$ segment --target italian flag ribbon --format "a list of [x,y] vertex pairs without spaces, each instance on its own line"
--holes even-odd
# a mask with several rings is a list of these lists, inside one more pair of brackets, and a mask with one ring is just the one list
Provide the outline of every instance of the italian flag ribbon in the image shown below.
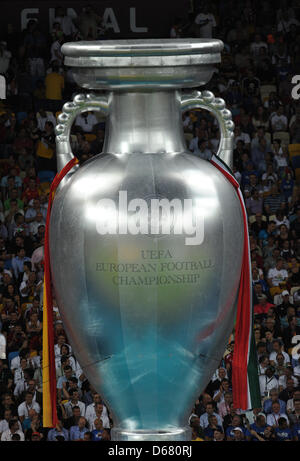
[[[227,166],[217,157],[213,155],[211,162],[226,178],[233,186],[235,189],[240,203],[243,216],[244,234],[243,255],[238,298],[234,343],[234,349],[232,367],[232,377],[233,401],[235,409],[247,410],[261,407],[261,402],[258,375],[258,369],[255,340],[253,334],[253,317],[252,294],[252,283],[248,226],[246,209],[238,181],[234,177],[229,171]],[[224,311],[214,323],[222,321],[224,315]]]
[[43,414],[43,427],[55,427],[57,423],[56,396],[56,373],[54,349],[53,307],[51,276],[49,248],[49,227],[51,211],[52,206],[56,190],[61,181],[65,176],[79,161],[74,157],[55,177],[51,185],[49,196],[46,223],[44,246],[44,279],[43,302],[43,349],[42,353],[43,363]]

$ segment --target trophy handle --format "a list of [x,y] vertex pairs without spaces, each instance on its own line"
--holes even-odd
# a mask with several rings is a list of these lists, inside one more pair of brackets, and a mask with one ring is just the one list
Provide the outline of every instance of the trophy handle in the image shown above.
[[[70,133],[72,125],[75,119],[80,113],[88,111],[99,111],[105,115],[107,115],[108,107],[108,99],[104,96],[97,96],[94,94],[78,94],[74,97],[73,102],[66,102],[63,107],[62,112],[58,117],[58,123],[55,129],[56,135],[57,157],[57,170],[59,174],[62,169],[74,156],[72,152],[70,141]],[[74,168],[78,169],[78,164],[71,170],[74,174]]]
[[206,109],[212,113],[218,120],[221,132],[221,137],[217,155],[231,170],[233,166],[233,151],[234,125],[231,112],[225,108],[225,101],[220,98],[216,98],[212,92],[206,91],[201,92],[199,91],[192,92],[194,93],[182,95],[181,100],[182,111],[184,112],[198,108]]

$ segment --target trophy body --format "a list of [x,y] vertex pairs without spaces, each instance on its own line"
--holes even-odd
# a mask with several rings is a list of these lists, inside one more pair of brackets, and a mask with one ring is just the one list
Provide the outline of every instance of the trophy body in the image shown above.
[[[100,392],[112,412],[114,423],[112,440],[189,440],[188,416],[195,401],[217,368],[233,326],[241,269],[243,242],[243,228],[242,213],[236,192],[227,179],[209,162],[187,152],[181,121],[181,111],[194,107],[205,107],[219,118],[222,134],[218,156],[229,164],[232,151],[232,123],[222,101],[215,99],[211,93],[182,95],[178,88],[207,82],[213,70],[210,56],[216,56],[222,47],[219,41],[181,41],[184,54],[175,55],[177,48],[170,53],[170,40],[162,41],[160,48],[153,46],[153,41],[85,44],[65,44],[66,64],[73,66],[75,78],[84,87],[109,89],[107,96],[78,96],[73,103],[65,105],[57,130],[58,164],[60,169],[71,157],[68,137],[71,121],[82,110],[101,110],[107,115],[107,126],[103,151],[70,174],[57,191],[52,208],[50,227],[50,252],[53,283],[58,304],[69,339],[83,371],[95,389]],[[171,69],[170,62],[188,56],[190,43],[198,47],[198,54],[191,54],[190,67],[183,61],[175,71]],[[144,61],[144,69],[131,63],[136,56]],[[122,55],[119,63],[112,66],[114,55]],[[162,67],[155,67],[151,60],[160,58]],[[165,67],[162,58],[166,59],[171,56]],[[102,67],[106,61],[109,68]],[[129,58],[131,65],[125,65]]]

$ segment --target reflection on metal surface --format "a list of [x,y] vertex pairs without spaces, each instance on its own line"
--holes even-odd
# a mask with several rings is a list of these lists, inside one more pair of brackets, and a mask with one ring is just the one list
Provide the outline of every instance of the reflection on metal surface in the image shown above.
[[[63,45],[67,65],[72,65],[75,78],[86,88],[109,90],[106,96],[90,95],[77,97],[64,108],[57,131],[58,168],[62,168],[72,157],[69,134],[74,115],[86,110],[99,110],[107,116],[104,151],[71,173],[58,191],[53,204],[50,227],[50,245],[53,282],[59,307],[70,342],[87,378],[100,393],[112,412],[114,421],[113,440],[188,440],[191,434],[187,424],[190,409],[217,367],[232,329],[242,260],[243,230],[242,214],[236,193],[221,173],[207,161],[187,152],[181,120],[182,110],[203,106],[215,114],[220,122],[222,136],[218,156],[231,165],[233,127],[230,114],[223,103],[207,92],[181,96],[180,88],[207,83],[220,59],[222,43],[216,40],[141,41],[89,42]],[[227,312],[221,324],[214,322],[225,307]],[[210,335],[200,336],[212,323],[216,326]]]

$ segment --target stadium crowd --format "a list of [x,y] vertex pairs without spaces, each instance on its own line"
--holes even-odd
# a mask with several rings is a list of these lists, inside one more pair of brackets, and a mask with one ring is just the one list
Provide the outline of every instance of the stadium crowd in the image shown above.
[[[235,122],[234,159],[234,174],[243,191],[248,214],[252,269],[254,312],[254,332],[256,340],[261,406],[245,413],[233,407],[231,382],[234,332],[219,367],[212,379],[195,404],[189,419],[194,441],[267,441],[300,440],[300,354],[296,345],[300,329],[300,193],[297,157],[300,153],[300,103],[292,97],[292,78],[300,67],[300,0],[278,1],[225,0],[218,2],[196,2],[189,23],[176,19],[170,31],[170,38],[190,37],[221,38],[225,44],[222,61],[207,88],[225,100]],[[0,73],[7,79],[6,99],[0,102],[0,329],[7,345],[0,350],[0,371],[0,441],[67,441],[71,440],[98,441],[110,440],[110,432],[113,422],[105,403],[88,381],[72,352],[57,306],[54,307],[55,354],[57,383],[57,409],[59,421],[55,429],[43,428],[42,421],[43,248],[49,188],[56,171],[55,140],[54,130],[57,116],[64,102],[70,100],[79,91],[63,61],[61,46],[65,41],[106,39],[106,32],[101,16],[88,5],[74,21],[61,6],[57,8],[51,31],[43,31],[36,20],[29,20],[25,31],[16,31],[10,23],[0,35]],[[207,111],[200,110],[184,114],[183,123],[187,146],[194,154],[206,159],[217,152],[220,135],[218,124]],[[78,116],[73,127],[71,141],[74,153],[81,163],[102,151],[105,126],[103,121],[91,112]]]

